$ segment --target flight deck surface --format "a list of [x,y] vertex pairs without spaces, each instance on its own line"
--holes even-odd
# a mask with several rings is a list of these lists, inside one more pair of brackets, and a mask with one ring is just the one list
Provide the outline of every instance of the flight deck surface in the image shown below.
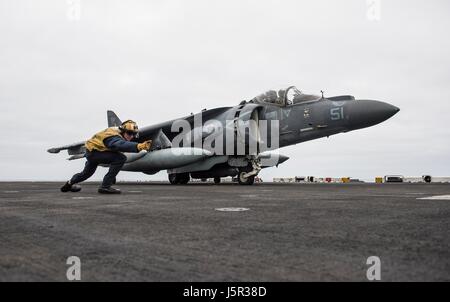
[[81,258],[81,281],[366,281],[367,258],[374,255],[381,259],[381,281],[450,281],[450,184],[256,184],[250,187],[231,184],[218,185],[197,183],[176,186],[163,183],[124,183],[117,186],[124,193],[120,195],[98,195],[96,183],[83,184],[83,191],[79,193],[59,193],[60,183],[28,182],[2,182],[0,188],[0,281],[66,281],[67,261],[69,255]]

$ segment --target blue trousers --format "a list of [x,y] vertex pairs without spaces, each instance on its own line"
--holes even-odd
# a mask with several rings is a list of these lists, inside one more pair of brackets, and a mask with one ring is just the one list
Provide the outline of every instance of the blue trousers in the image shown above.
[[110,166],[108,173],[104,177],[102,184],[102,188],[109,188],[115,181],[117,175],[120,171],[126,161],[126,156],[119,152],[105,151],[102,152],[93,150],[92,152],[86,151],[86,158],[87,160],[83,171],[79,173],[74,175],[70,181],[71,184],[79,183],[84,181],[91,177],[95,172],[99,164],[105,164]]

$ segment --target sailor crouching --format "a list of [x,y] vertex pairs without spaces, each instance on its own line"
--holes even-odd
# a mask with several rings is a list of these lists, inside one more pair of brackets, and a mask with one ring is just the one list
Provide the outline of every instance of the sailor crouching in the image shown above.
[[99,193],[112,194],[120,194],[121,190],[111,187],[115,182],[117,174],[119,173],[126,161],[126,156],[121,152],[137,153],[143,150],[149,151],[151,147],[152,141],[151,140],[140,143],[131,141],[138,137],[138,126],[133,120],[127,120],[118,127],[111,127],[97,133],[85,143],[86,151],[86,163],[82,172],[76,174],[60,188],[62,192],[77,192],[81,191],[81,187],[74,184],[83,182],[93,175],[99,165],[109,165],[109,171],[104,177],[101,186],[98,190]]

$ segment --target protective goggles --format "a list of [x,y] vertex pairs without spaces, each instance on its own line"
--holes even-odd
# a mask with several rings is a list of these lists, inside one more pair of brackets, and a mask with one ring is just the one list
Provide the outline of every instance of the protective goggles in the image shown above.
[[131,136],[137,136],[138,133],[134,131],[128,130],[126,131],[125,132],[125,133]]

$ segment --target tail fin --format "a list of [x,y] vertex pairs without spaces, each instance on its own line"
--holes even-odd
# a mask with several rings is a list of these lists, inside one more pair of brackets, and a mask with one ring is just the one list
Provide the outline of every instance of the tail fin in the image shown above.
[[109,110],[107,112],[108,127],[117,127],[121,125],[122,123],[122,122],[119,118],[113,111]]

